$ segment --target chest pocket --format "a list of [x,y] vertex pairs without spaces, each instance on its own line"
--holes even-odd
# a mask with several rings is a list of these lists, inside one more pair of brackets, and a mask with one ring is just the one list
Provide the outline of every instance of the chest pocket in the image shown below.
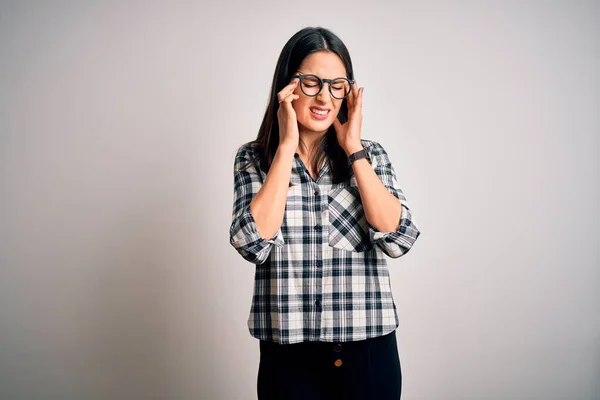
[[359,190],[357,186],[352,186],[352,181],[347,185],[332,188],[328,195],[329,231],[328,241],[330,246],[336,248],[356,252],[362,252],[371,249],[373,245],[370,241],[369,236],[368,226],[361,200]]

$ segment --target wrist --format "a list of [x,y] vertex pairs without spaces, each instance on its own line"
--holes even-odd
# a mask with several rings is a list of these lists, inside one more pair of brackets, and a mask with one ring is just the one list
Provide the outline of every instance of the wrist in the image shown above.
[[364,145],[363,147],[362,144],[354,144],[350,146],[348,146],[344,149],[346,153],[347,156],[349,156],[354,153],[363,149],[364,149]]
[[297,147],[297,145],[284,143],[281,143],[278,147],[277,152],[279,152],[287,156],[287,155],[292,156],[296,153]]

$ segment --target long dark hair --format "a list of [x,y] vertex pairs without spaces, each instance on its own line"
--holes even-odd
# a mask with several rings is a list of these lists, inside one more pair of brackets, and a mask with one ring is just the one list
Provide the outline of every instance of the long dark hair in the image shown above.
[[[354,80],[351,58],[345,45],[336,35],[329,30],[321,27],[306,27],[295,34],[289,39],[282,50],[277,63],[273,78],[268,105],[256,139],[252,143],[258,155],[260,168],[267,173],[272,163],[279,144],[279,128],[277,112],[279,106],[277,95],[291,80],[293,75],[307,56],[318,51],[327,51],[335,54],[340,57],[345,67],[349,79]],[[316,154],[311,161],[312,168],[315,172],[326,154],[329,158],[329,164],[334,182],[339,182],[348,178],[349,174],[348,160],[346,154],[338,143],[334,126],[332,125],[318,146]],[[348,112],[347,99],[344,99],[337,117],[342,124],[348,121]]]

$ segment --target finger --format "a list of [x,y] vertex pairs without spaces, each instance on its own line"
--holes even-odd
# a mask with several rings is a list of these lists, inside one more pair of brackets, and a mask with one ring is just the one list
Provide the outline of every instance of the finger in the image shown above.
[[299,80],[298,78],[295,78],[278,93],[277,98],[279,102],[287,96],[292,93],[293,93],[298,84]]
[[358,86],[355,80],[354,83],[351,88],[351,90],[348,97],[348,107],[349,109],[353,109],[355,107],[356,99],[356,89]]
[[290,103],[295,100],[299,98],[300,96],[291,92],[283,99],[284,102],[288,102]]
[[359,88],[360,88],[357,82],[355,80],[355,85],[353,85],[352,91],[353,93],[355,101],[359,93]]
[[286,100],[290,95],[293,95],[293,92],[285,92],[287,93],[282,93],[278,94],[278,101],[280,104]]
[[278,102],[281,104],[283,103],[287,103],[291,105],[292,101],[293,101],[299,98],[301,96],[291,93],[290,93]]
[[364,87],[362,88],[360,88],[359,93],[357,97],[356,104],[356,109],[362,112]]
[[352,85],[352,91],[351,95],[352,99],[352,103],[351,107],[354,108],[356,107],[358,100],[359,93],[359,89],[358,82],[354,81],[354,85]]

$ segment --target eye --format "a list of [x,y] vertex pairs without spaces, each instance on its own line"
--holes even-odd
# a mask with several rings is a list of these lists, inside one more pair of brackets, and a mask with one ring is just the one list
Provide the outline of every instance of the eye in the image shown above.
[[337,92],[341,92],[344,94],[348,93],[350,89],[350,85],[348,81],[344,79],[338,79],[340,80],[335,80],[332,84],[331,88]]
[[318,79],[316,77],[312,76],[308,76],[303,79],[303,84],[308,87],[316,87],[320,85],[320,83]]

